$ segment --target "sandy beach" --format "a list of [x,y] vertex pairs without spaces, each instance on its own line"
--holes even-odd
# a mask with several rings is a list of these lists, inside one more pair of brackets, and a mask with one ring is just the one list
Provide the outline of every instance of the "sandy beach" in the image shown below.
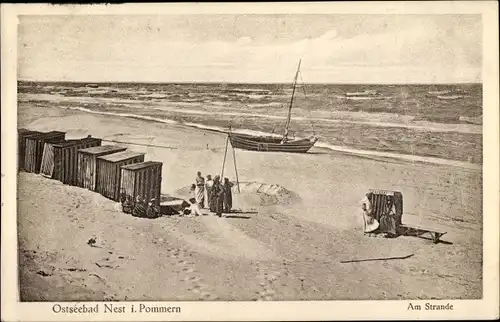
[[[190,217],[166,216],[153,220],[136,218],[122,213],[118,204],[96,193],[29,173],[20,173],[18,177],[18,227],[20,288],[22,301],[146,300],[294,300],[479,299],[482,295],[482,174],[479,170],[353,155],[314,148],[307,154],[261,153],[235,150],[239,181],[278,185],[295,197],[284,199],[246,191],[234,194],[234,207],[241,212],[223,219],[213,216]],[[32,106],[28,103],[19,105],[18,127],[44,131],[54,130],[67,131],[67,139],[91,135],[102,139],[160,146],[165,148],[130,145],[129,150],[146,153],[146,160],[163,161],[162,193],[174,195],[194,181],[197,171],[213,175],[221,173],[226,138],[223,134],[169,124],[112,116],[89,114],[77,111]],[[404,198],[403,223],[432,228],[448,233],[441,238],[445,243],[434,244],[429,240],[406,236],[391,239],[363,236],[360,201],[370,188],[402,191]],[[407,259],[350,263],[340,263],[346,260],[412,255]],[[224,175],[236,182],[232,154],[229,149]],[[95,235],[97,248],[87,245],[87,240]]]

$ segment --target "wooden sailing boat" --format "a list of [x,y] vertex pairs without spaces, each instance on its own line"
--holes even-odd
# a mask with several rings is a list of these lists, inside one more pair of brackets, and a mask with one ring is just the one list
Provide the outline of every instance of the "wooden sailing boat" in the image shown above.
[[301,61],[300,60],[298,66],[293,83],[293,89],[283,136],[282,137],[249,135],[245,134],[229,133],[229,139],[233,148],[237,148],[245,150],[257,151],[274,152],[306,153],[316,143],[317,139],[314,135],[308,138],[302,139],[292,139],[288,138],[291,119],[291,115],[295,91],[300,68]]

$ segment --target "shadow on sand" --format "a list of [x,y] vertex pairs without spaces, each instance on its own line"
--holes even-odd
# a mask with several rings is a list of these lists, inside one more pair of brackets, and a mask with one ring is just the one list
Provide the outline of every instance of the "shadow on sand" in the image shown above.
[[249,219],[252,217],[248,216],[244,216],[232,215],[226,215],[222,217],[225,217],[223,218],[238,219]]
[[259,213],[256,211],[246,211],[234,210],[229,213],[225,213],[224,217],[226,218],[237,219],[249,219],[252,217],[248,216],[246,216],[244,215],[257,214]]
[[402,236],[415,237],[431,241],[433,241],[434,244],[440,244],[453,245],[453,243],[448,241],[446,241],[439,239],[435,241],[434,242],[433,238],[427,237],[420,234],[412,233],[406,233],[399,235]]
[[310,151],[306,153],[308,154],[317,155],[321,155],[332,154],[331,152],[321,151]]

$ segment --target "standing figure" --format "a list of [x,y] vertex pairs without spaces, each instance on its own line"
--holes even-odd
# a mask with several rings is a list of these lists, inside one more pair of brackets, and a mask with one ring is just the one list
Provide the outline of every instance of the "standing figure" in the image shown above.
[[195,193],[196,197],[196,201],[201,209],[204,207],[205,189],[205,181],[203,177],[202,176],[201,172],[197,172],[196,183]]
[[220,176],[217,175],[214,179],[214,184],[211,193],[211,198],[212,198],[210,203],[211,211],[216,213],[217,216],[221,217],[222,215],[223,210],[224,190],[222,185],[220,182]]
[[214,182],[210,174],[208,174],[206,178],[207,178],[205,186],[206,194],[206,204],[208,208],[210,208],[211,192]]
[[392,197],[388,197],[385,207],[385,210],[383,214],[380,218],[380,228],[381,232],[385,232],[385,238],[393,238],[397,236],[396,227],[396,212],[394,203],[394,199]]
[[194,184],[192,184],[190,188],[190,198],[195,198],[196,200],[196,185]]
[[232,188],[234,184],[230,182],[228,178],[224,178],[223,190],[224,194],[223,203],[224,201],[224,212],[228,213],[231,211],[232,207]]
[[373,233],[379,228],[379,224],[377,220],[373,217],[373,211],[372,204],[369,199],[367,193],[362,201],[361,200],[362,206],[362,212],[364,229],[364,233]]
[[217,184],[220,177],[217,175],[216,175],[213,180],[211,189],[210,190],[209,205],[210,212],[216,212],[216,206],[217,202],[216,193],[216,184]]

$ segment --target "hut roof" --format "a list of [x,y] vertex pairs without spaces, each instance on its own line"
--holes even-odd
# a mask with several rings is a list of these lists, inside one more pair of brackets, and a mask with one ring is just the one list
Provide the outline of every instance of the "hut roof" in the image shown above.
[[66,134],[65,132],[55,131],[52,131],[48,132],[40,132],[32,135],[31,134],[29,138],[40,139],[46,139],[46,140],[50,139],[54,137],[58,137]]
[[155,165],[162,165],[162,162],[150,161],[145,161],[147,162],[136,163],[128,165],[122,166],[122,169],[133,170],[131,171],[138,170],[149,167]]
[[95,155],[99,156],[105,154],[119,152],[124,151],[127,149],[124,147],[117,146],[111,145],[103,145],[105,146],[89,147],[91,148],[80,149],[79,152],[83,152],[83,153]]
[[67,147],[82,144],[101,141],[103,140],[96,138],[83,138],[81,139],[67,140],[62,142],[58,142],[54,144],[54,146],[59,147]]
[[115,153],[102,156],[98,157],[98,159],[107,161],[112,162],[118,162],[133,158],[140,156],[144,156],[146,154],[144,153],[139,153],[132,151],[123,151],[121,152]]
[[42,132],[36,131],[35,131],[23,128],[19,128],[21,129],[18,129],[18,133],[21,134],[39,134]]

